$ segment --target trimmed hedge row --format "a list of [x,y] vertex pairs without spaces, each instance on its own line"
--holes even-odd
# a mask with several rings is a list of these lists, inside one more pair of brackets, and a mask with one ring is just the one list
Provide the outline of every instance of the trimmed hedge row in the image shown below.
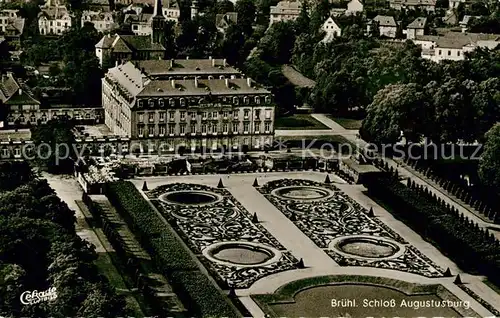
[[366,185],[370,193],[393,208],[392,212],[402,219],[417,232],[433,241],[445,253],[455,262],[466,269],[480,272],[496,284],[500,284],[500,241],[496,240],[489,232],[481,228],[455,209],[448,206],[441,200],[430,195],[423,188],[413,189],[404,185],[393,178],[387,177],[380,177]]
[[155,258],[158,269],[168,274],[169,272],[179,270],[197,270],[198,266],[194,261],[189,253],[175,236],[170,228],[166,226],[157,214],[139,192],[132,183],[124,181],[120,181],[108,184],[106,191],[107,196],[113,205],[121,212],[129,225],[130,223],[133,233],[137,235],[140,241],[148,251]]
[[236,317],[240,316],[230,305],[225,295],[223,295],[201,271],[189,252],[175,235],[172,228],[166,225],[132,183],[127,181],[118,181],[107,185],[106,194],[111,202],[123,216],[139,237],[141,242],[153,258],[156,265],[169,279],[174,290],[183,301],[187,308],[197,316],[228,317]]
[[180,271],[172,273],[172,285],[176,288],[182,289],[187,292],[180,297],[185,296],[184,301],[194,306],[201,317],[239,317],[225,299],[221,299],[222,295],[220,293],[214,286],[207,276],[198,271],[184,272],[186,271]]

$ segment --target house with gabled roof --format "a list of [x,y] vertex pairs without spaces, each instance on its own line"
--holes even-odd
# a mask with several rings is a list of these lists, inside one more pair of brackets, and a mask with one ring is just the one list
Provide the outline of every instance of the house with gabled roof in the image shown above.
[[427,18],[425,17],[418,17],[408,25],[406,30],[402,32],[406,34],[406,39],[414,39],[417,37],[415,36],[425,35],[425,30],[427,26]]
[[161,0],[156,0],[154,12],[150,19],[151,23],[151,35],[121,35],[117,34],[113,35],[105,35],[95,46],[97,56],[101,65],[101,67],[106,59],[117,61],[142,60],[151,59],[165,58],[164,33],[166,19],[163,15]]
[[41,35],[60,35],[71,28],[72,22],[72,17],[69,11],[65,6],[60,4],[58,0],[53,4],[52,0],[48,0],[44,6],[41,6],[41,11],[38,15],[38,21],[39,31]]
[[222,33],[225,33],[228,28],[232,25],[236,25],[238,20],[238,14],[235,12],[227,12],[223,14],[217,14],[215,24],[218,31]]
[[374,19],[368,22],[368,33],[370,33],[372,29],[372,28],[377,27],[379,32],[379,35],[391,38],[395,38],[396,37],[397,29],[397,24],[394,18],[395,17],[389,16],[377,15]]
[[334,21],[332,17],[329,17],[323,24],[322,29],[325,33],[325,35],[321,42],[326,43],[330,42],[336,37],[340,37],[342,32],[341,29],[338,24]]

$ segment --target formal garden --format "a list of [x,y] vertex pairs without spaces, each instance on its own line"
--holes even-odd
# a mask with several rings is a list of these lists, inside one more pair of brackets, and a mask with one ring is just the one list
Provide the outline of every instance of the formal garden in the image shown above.
[[271,236],[263,226],[225,189],[196,184],[173,183],[161,186],[146,192],[148,196],[161,213],[165,217],[191,250],[205,265],[222,288],[248,288],[258,279],[271,274],[297,268],[298,262],[275,238]]
[[331,184],[319,183],[308,180],[288,179],[282,179],[269,182],[258,189],[261,193],[320,248],[324,250],[337,263],[342,266],[364,266],[397,270],[422,275],[428,277],[442,277],[445,272],[414,247],[406,242],[403,238],[374,216],[372,211],[368,211]]

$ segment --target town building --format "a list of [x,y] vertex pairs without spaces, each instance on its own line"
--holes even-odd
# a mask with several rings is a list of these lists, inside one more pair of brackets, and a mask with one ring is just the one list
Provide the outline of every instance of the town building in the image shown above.
[[[151,35],[152,31],[152,20],[153,14],[143,12],[142,8],[134,5],[130,5],[125,11],[126,12],[134,11],[135,13],[125,13],[124,23],[129,27],[130,31],[136,35]],[[170,2],[167,2],[167,7],[162,7],[161,11],[166,20],[167,21],[171,21],[177,25],[180,15],[180,11],[176,4],[171,5]]]
[[347,3],[347,9],[345,13],[345,15],[355,15],[359,13],[362,13],[364,9],[364,7],[363,3],[359,0],[352,0]]
[[98,11],[92,11],[86,10],[82,12],[81,21],[81,26],[83,27],[85,23],[90,23],[94,25],[95,29],[99,32],[103,33],[109,31],[115,27],[116,27],[114,20],[113,13],[109,12]]
[[326,43],[330,42],[336,37],[340,37],[341,35],[341,29],[333,19],[334,18],[330,17],[323,23],[322,29],[325,33],[325,35],[323,39],[322,38],[322,42]]
[[70,13],[68,9],[64,5],[60,5],[58,0],[53,4],[51,0],[47,0],[46,4],[41,7],[41,11],[38,15],[38,21],[39,31],[41,35],[60,35],[71,27],[72,23],[72,18]]
[[[184,72],[191,75],[185,79],[177,79],[174,67],[172,79],[164,79],[170,68],[154,72],[163,74],[161,79],[156,79],[137,66],[130,62],[109,69],[102,81],[102,97],[105,114],[105,123],[113,135],[131,138],[132,142],[140,144],[144,152],[162,151],[171,152],[181,149],[195,151],[203,149],[262,149],[266,144],[271,145],[273,141],[274,123],[274,107],[272,93],[249,78],[220,78],[218,74],[208,75],[207,70],[193,68]],[[206,64],[211,65],[209,60]]]
[[425,35],[426,31],[425,32],[427,25],[427,18],[423,17],[418,17],[420,18],[417,18],[407,26],[407,29],[402,33],[405,33],[407,39],[414,39],[417,37],[415,36],[420,36]]
[[20,38],[24,31],[25,19],[19,16],[19,10],[8,9],[0,10],[0,34],[11,46],[20,47]]
[[293,1],[295,2],[287,1],[281,1],[275,6],[270,6],[270,21],[269,26],[276,22],[285,21],[293,21],[298,18],[300,14],[302,6],[300,1]]
[[465,53],[474,51],[478,47],[492,49],[497,48],[500,43],[500,35],[490,34],[471,33],[449,32],[443,35],[433,36],[427,35],[421,36],[417,36],[413,43],[422,46],[422,57],[433,61],[438,62],[445,60],[465,60]]
[[335,17],[339,17],[345,15],[349,16],[351,15],[355,15],[363,12],[364,7],[363,3],[359,0],[350,0],[345,7],[337,7],[331,8],[330,13],[331,16]]
[[464,15],[463,19],[459,22],[459,24],[463,33],[467,32],[469,28],[471,22],[475,19],[480,19],[481,17],[482,16],[478,16]]
[[412,10],[431,11],[435,11],[436,4],[436,0],[389,0],[390,9],[391,8],[398,10]]
[[98,57],[101,67],[105,62],[120,61],[156,59],[161,59],[165,58],[164,38],[163,37],[166,20],[162,13],[162,9],[161,0],[157,0],[151,20],[151,35],[105,35],[96,45],[96,56]]
[[103,112],[102,108],[82,107],[75,107],[71,105],[58,105],[52,104],[43,106],[39,100],[35,98],[29,87],[15,78],[13,74],[8,72],[2,75],[0,81],[0,105],[4,110],[5,117],[1,119],[0,127],[7,128],[18,128],[27,127],[40,123],[44,123],[50,120],[64,117],[74,119],[78,122],[91,123],[98,123],[102,118]]
[[379,35],[382,36],[390,38],[394,38],[396,37],[397,29],[397,25],[393,17],[391,16],[386,16],[378,15],[372,20],[368,22],[367,29],[368,33],[371,33],[372,29],[373,28],[377,27],[379,32]]
[[232,25],[236,25],[238,20],[238,14],[235,12],[226,12],[228,13],[221,14],[217,14],[216,16],[216,20],[215,24],[218,31],[224,34],[225,34],[226,30]]

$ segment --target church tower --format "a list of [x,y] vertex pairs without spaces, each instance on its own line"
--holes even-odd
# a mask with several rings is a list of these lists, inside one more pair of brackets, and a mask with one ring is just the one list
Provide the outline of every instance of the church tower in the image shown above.
[[162,44],[162,46],[164,41],[163,41],[165,29],[165,22],[166,20],[163,14],[162,5],[162,0],[155,0],[154,12],[152,18],[151,26],[152,28],[151,39],[152,43]]

